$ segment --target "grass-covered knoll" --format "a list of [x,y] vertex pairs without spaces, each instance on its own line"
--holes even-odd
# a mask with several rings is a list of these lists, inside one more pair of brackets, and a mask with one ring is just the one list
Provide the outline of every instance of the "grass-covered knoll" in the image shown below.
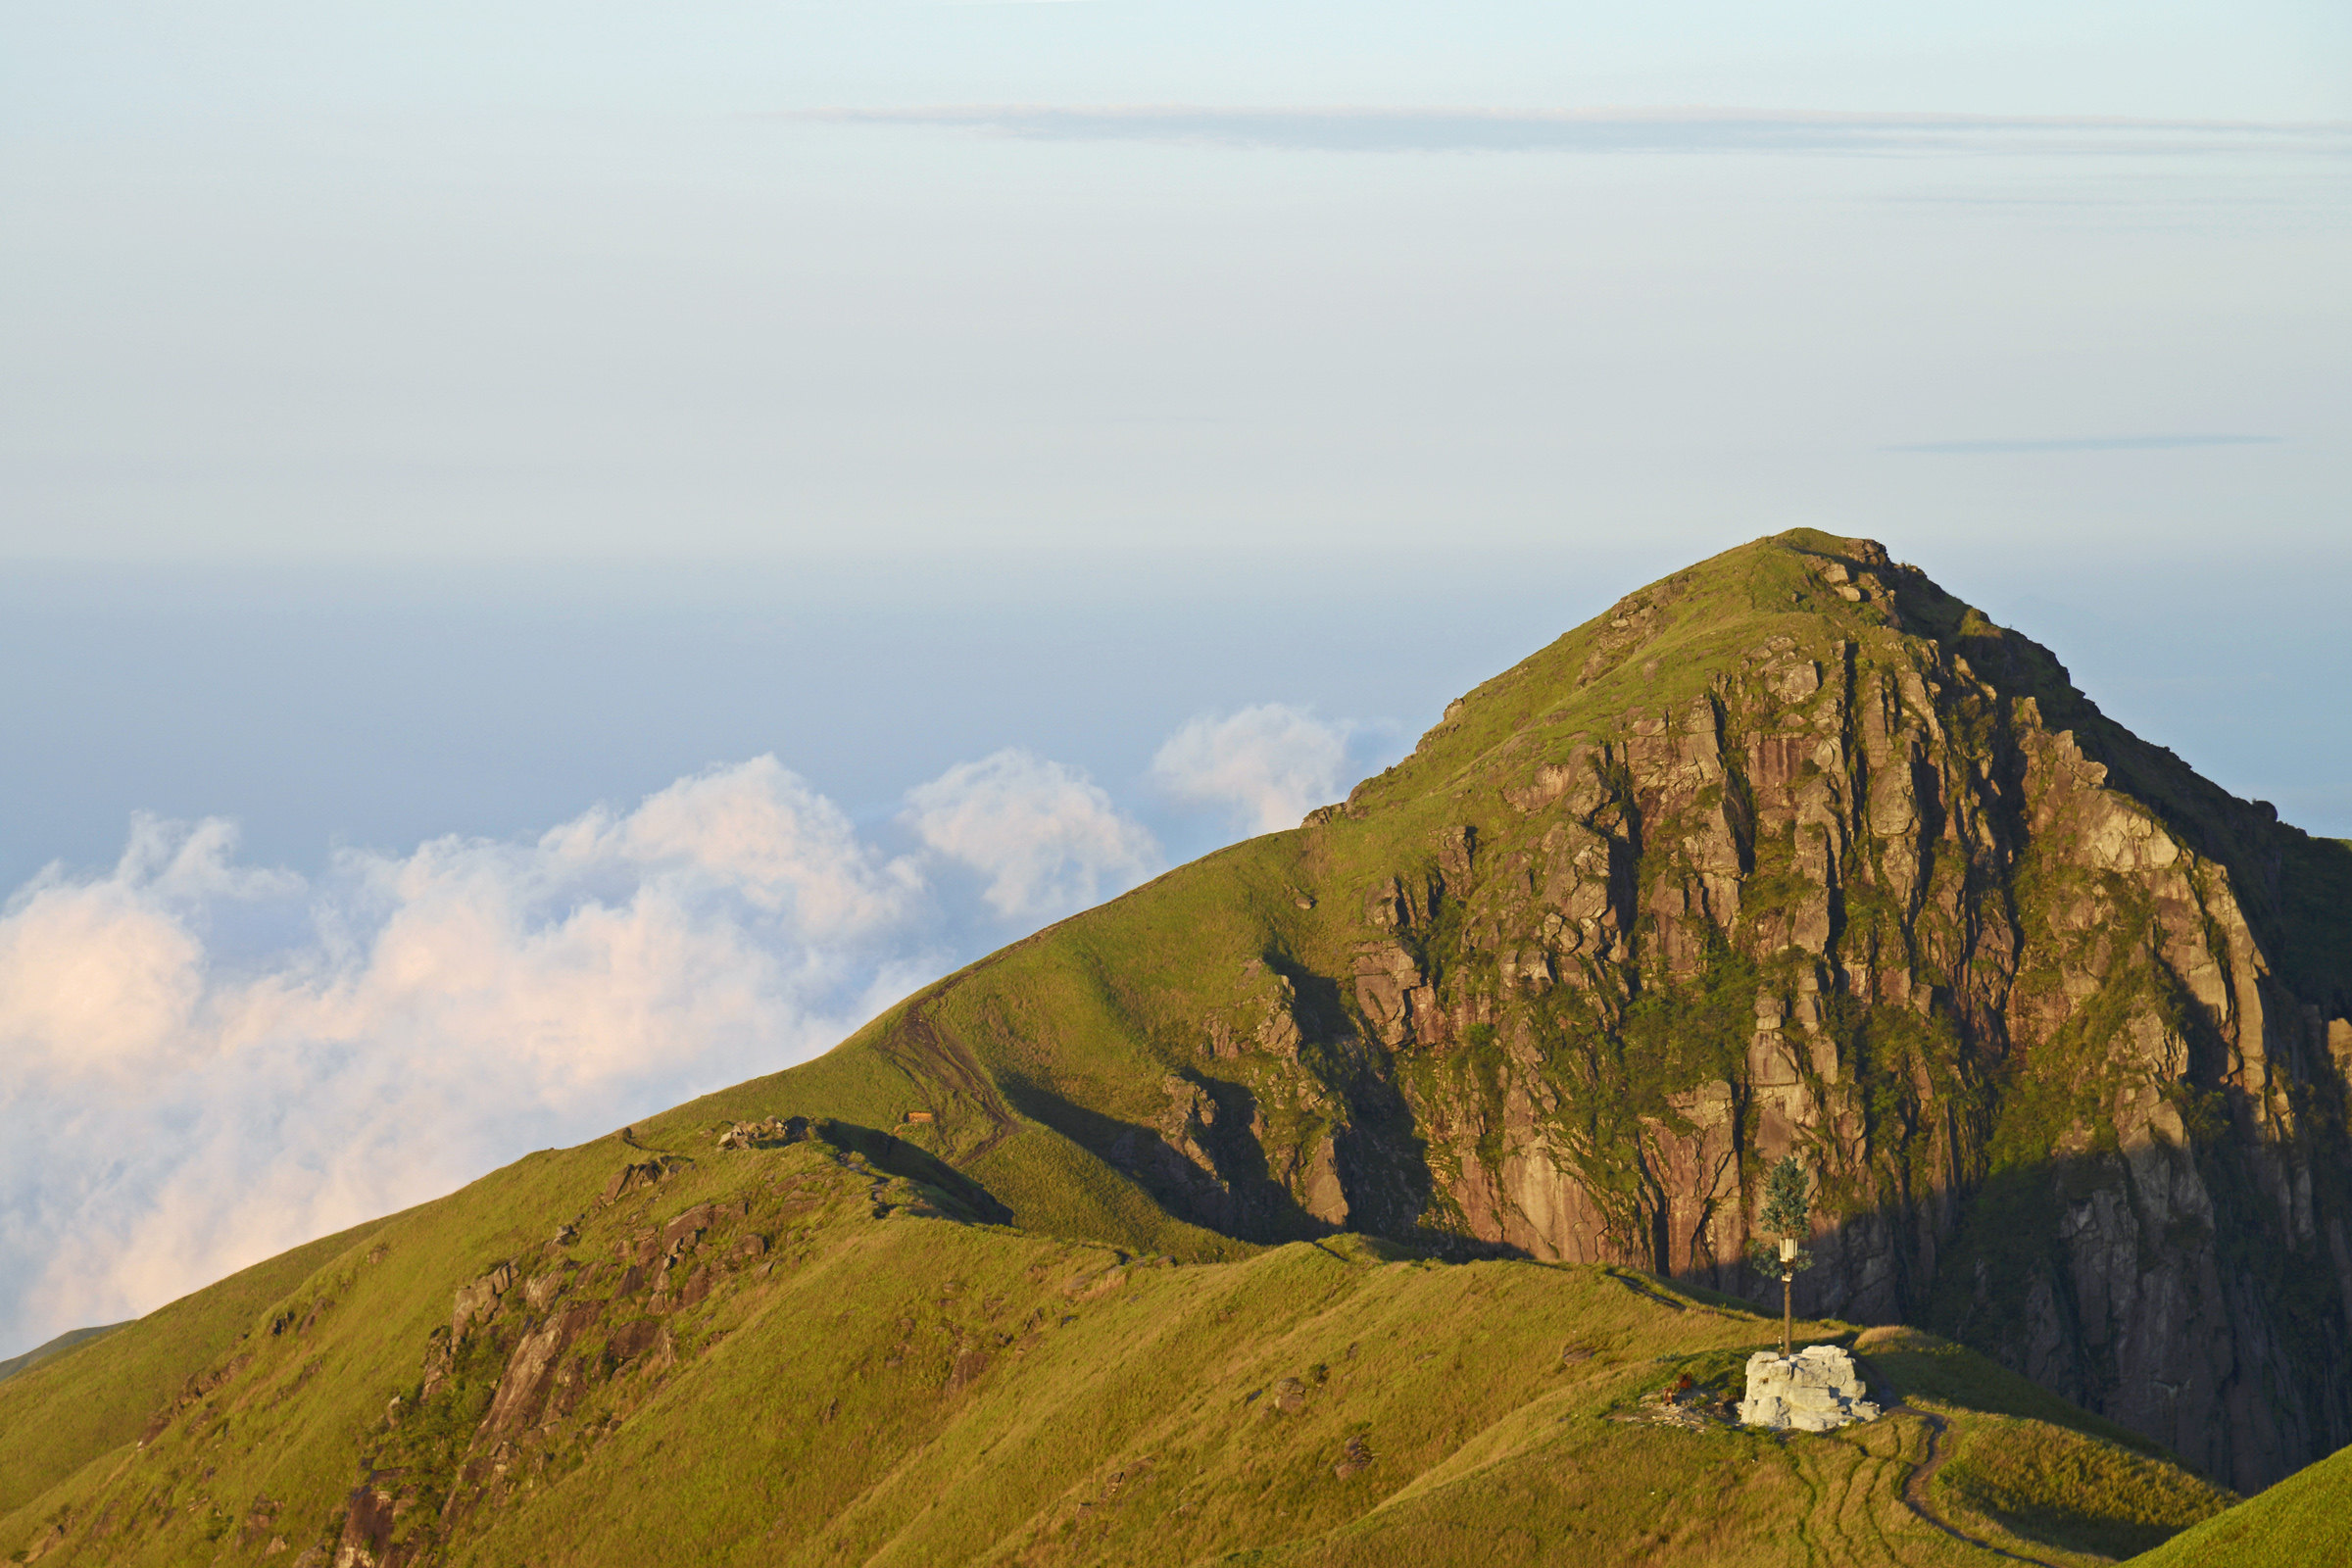
[[[1639,590],[1454,703],[1407,758],[1301,826],[1224,849],[953,974],[816,1061],[680,1108],[657,1130],[725,1115],[824,1114],[889,1128],[983,1182],[1017,1224],[1202,1263],[1347,1229],[1446,1252],[1621,1262],[1761,1298],[1771,1284],[1744,1264],[1762,1171],[1792,1153],[1815,1173],[1815,1266],[1796,1287],[1818,1311],[1935,1325],[2174,1447],[2207,1474],[2250,1490],[2352,1436],[2352,1365],[2328,1337],[2344,1303],[2324,1238],[2352,1218],[2343,1035],[2352,1004],[2352,853],[2285,827],[2103,717],[2047,650],[1993,623],[1875,545],[1800,529],[1727,552]],[[2250,1303],[2224,1301],[2220,1280],[2250,1282]],[[2229,1393],[2246,1380],[2277,1419]]]
[[1931,1486],[1936,1507],[1954,1522],[1997,1529],[2039,1544],[2121,1558],[2140,1552],[2216,1514],[2234,1498],[2183,1471],[2169,1453],[2139,1435],[2072,1405],[2022,1377],[1947,1340],[1901,1326],[1865,1330],[1854,1346],[1871,1380],[1899,1393],[1908,1406],[1931,1414],[1962,1416]]
[[[1835,1435],[1782,1439],[1699,1419],[1687,1428],[1637,1419],[1687,1379],[1719,1383],[1778,1323],[1627,1269],[1503,1261],[1446,1264],[1363,1236],[1288,1244],[1229,1262],[1191,1264],[956,1218],[978,1200],[969,1185],[910,1148],[848,1125],[744,1150],[654,1139],[537,1155],[328,1253],[264,1302],[226,1290],[180,1305],[243,1323],[162,1406],[170,1418],[108,1447],[0,1520],[0,1551],[51,1563],[635,1563],[1741,1562],[1968,1563],[1984,1554],[1915,1510],[1904,1493],[1938,1454],[1972,1454],[1980,1433],[2034,1430],[2035,1462],[1972,1472],[1965,1495],[1937,1478],[1917,1500],[1963,1536],[2054,1562],[2104,1561],[2074,1548],[2119,1521],[2082,1507],[2087,1477],[2132,1482],[2132,1524],[2158,1531],[2222,1499],[2163,1461],[2105,1440],[2079,1411],[2056,1423],[2003,1413],[2019,1392],[1968,1352],[1927,1342],[1892,1347],[1873,1375],[1884,1396],[1938,1402]],[[1844,1325],[1806,1323],[1803,1336],[1850,1338]]]
[[188,1381],[227,1354],[262,1312],[309,1277],[325,1261],[353,1246],[384,1222],[378,1221],[306,1245],[252,1267],[0,1383],[0,1517],[4,1517],[93,1459],[134,1442],[159,1409],[167,1408]]
[[31,1369],[107,1334],[122,1324],[93,1326],[68,1331],[17,1356],[0,1361],[0,1383]]
[[2352,1448],[2324,1459],[2223,1513],[2182,1532],[2133,1561],[2136,1568],[2271,1568],[2290,1564],[2336,1564],[2352,1561]]

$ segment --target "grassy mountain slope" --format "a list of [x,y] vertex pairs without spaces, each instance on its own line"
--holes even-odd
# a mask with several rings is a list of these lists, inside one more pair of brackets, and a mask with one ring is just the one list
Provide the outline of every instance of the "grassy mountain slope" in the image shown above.
[[1873,544],[1801,531],[1735,550],[1648,587],[1452,705],[1411,757],[1299,829],[1237,844],[977,963],[872,1024],[824,1060],[733,1090],[678,1114],[821,1112],[890,1126],[1077,1236],[1205,1258],[1205,1233],[1268,1244],[1353,1229],[1473,1255],[1624,1262],[1718,1290],[1761,1292],[1743,1263],[1753,1185],[1769,1162],[1794,1152],[1823,1177],[1822,1265],[1802,1283],[1813,1310],[1936,1326],[2187,1454],[2208,1473],[2253,1488],[2351,1439],[2352,1186],[2344,1077],[2352,1061],[2352,853],[2280,824],[2103,717],[2046,650],[1990,622]]
[[68,1331],[19,1355],[0,1362],[0,1382],[40,1365],[79,1346],[101,1337],[123,1325],[110,1324]]
[[2339,1451],[2225,1512],[2212,1516],[2135,1560],[2146,1568],[2270,1568],[2281,1564],[2317,1564],[2352,1561],[2352,1451]]
[[136,1442],[150,1421],[184,1393],[189,1382],[226,1355],[259,1314],[321,1266],[386,1222],[376,1221],[319,1240],[267,1260],[35,1367],[0,1386],[0,1515],[9,1514],[98,1456]]
[[[104,1449],[0,1521],[0,1551],[47,1563],[771,1562],[1973,1562],[1988,1544],[2061,1563],[2106,1561],[2211,1514],[2229,1499],[2134,1439],[1948,1343],[1898,1330],[1859,1341],[1873,1389],[1910,1403],[1878,1423],[1813,1439],[1747,1434],[1720,1418],[1747,1350],[1776,1337],[1773,1320],[1626,1269],[1504,1260],[1449,1265],[1356,1236],[1278,1247],[1230,1262],[1188,1264],[968,1220],[979,1192],[908,1146],[848,1126],[748,1149],[714,1148],[709,1121],[672,1146],[647,1135],[539,1155],[306,1258],[311,1268],[258,1305],[244,1277],[179,1304],[217,1320],[249,1306],[244,1325],[147,1435]],[[1805,1338],[1853,1337],[1843,1324],[1805,1323]]]
[[[2341,1332],[2352,1285],[2343,1071],[2352,1058],[2352,852],[2297,833],[2104,720],[2044,650],[1991,624],[1870,544],[1802,532],[1741,548],[1651,586],[1456,703],[1411,757],[1298,829],[1230,847],[942,979],[819,1059],[642,1120],[617,1139],[533,1155],[450,1198],[287,1255],[0,1385],[0,1552],[56,1563],[282,1561],[290,1568],[574,1561],[1960,1562],[1997,1548],[2046,1562],[2106,1560],[2153,1546],[2230,1500],[2190,1471],[2251,1488],[2342,1440],[2352,1408]],[[1786,1442],[1726,1427],[1719,1398],[1774,1326],[1740,1303],[1755,1177],[1788,1152],[1819,1173],[1818,1267],[1799,1284],[1810,1335],[1850,1338],[1899,1411],[1866,1428]]]

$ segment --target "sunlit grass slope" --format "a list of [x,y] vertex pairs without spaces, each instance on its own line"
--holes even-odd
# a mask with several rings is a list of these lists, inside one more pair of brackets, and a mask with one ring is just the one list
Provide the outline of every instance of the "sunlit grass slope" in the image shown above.
[[[1915,1406],[1836,1435],[1776,1439],[1697,1417],[1690,1429],[1617,1420],[1684,1380],[1706,1409],[1777,1323],[1629,1270],[1497,1261],[1446,1264],[1352,1236],[1197,1265],[967,1220],[987,1196],[909,1147],[853,1126],[748,1150],[718,1149],[709,1122],[689,1137],[618,1139],[529,1158],[465,1191],[287,1261],[266,1299],[246,1275],[171,1309],[220,1326],[131,1429],[70,1450],[11,1447],[3,1480],[22,1502],[0,1522],[0,1551],[51,1563],[498,1564],[1118,1562],[1450,1563],[1958,1563],[1990,1560],[1964,1537],[2054,1562],[2095,1562],[2211,1512],[2228,1499],[2131,1440],[1961,1349],[1916,1334],[1862,1344],[1875,1389]],[[53,1404],[114,1376],[99,1344],[47,1369]],[[1960,1537],[1921,1517],[1903,1496],[1934,1446],[1948,1456],[1919,1499]],[[452,1330],[453,1303],[472,1284],[482,1315]],[[1807,1338],[1851,1336],[1842,1324],[1802,1324]]]
[[188,1380],[227,1353],[259,1313],[300,1284],[324,1262],[356,1244],[383,1222],[378,1221],[306,1245],[259,1264],[0,1383],[0,1518],[92,1459],[135,1441],[159,1409],[167,1408]]
[[[270,1563],[281,1568],[674,1563],[1829,1563],[2096,1562],[2153,1548],[2230,1502],[2154,1446],[1952,1344],[1911,1330],[1802,1326],[1854,1345],[1889,1416],[1832,1436],[1772,1438],[1720,1419],[1746,1355],[1776,1333],[1743,1305],[1628,1269],[1510,1260],[1449,1194],[1507,1159],[1509,1039],[1490,1023],[1388,1052],[1349,983],[1376,924],[1367,892],[1429,872],[1470,832],[1495,866],[1550,831],[1506,794],[1627,713],[1694,698],[1718,667],[1770,640],[1891,636],[1842,599],[1822,603],[1806,553],[1839,543],[1802,532],[1725,554],[1647,590],[1642,661],[1612,660],[1605,616],[1472,692],[1405,760],[1309,826],[1238,844],[989,956],[907,1000],[824,1057],[642,1120],[618,1138],[530,1156],[447,1199],[279,1258],[0,1386],[0,1553],[50,1563]],[[1676,1041],[1615,1035],[1610,1068],[1547,1079],[1598,1151],[1702,1073]],[[1465,943],[1472,899],[1430,902],[1393,935],[1430,981],[1499,993],[1502,942]],[[1695,1017],[1724,1003],[1743,1051],[1757,982],[1689,991]],[[2287,866],[2293,918],[2334,919],[2336,885]],[[1381,1149],[1336,1204],[1334,1151],[1348,1138]],[[720,1148],[721,1132],[760,1121],[760,1148]],[[1613,1153],[1587,1172],[1603,1187],[1636,1167]],[[2043,697],[2080,706],[2058,672]]]
[[2316,1463],[2229,1510],[2178,1535],[2134,1562],[2147,1568],[2268,1568],[2287,1564],[2338,1564],[2352,1561],[2352,1449],[2345,1449]]
[[92,1326],[72,1330],[16,1356],[0,1362],[0,1383],[24,1372],[28,1371],[110,1332],[122,1324]]

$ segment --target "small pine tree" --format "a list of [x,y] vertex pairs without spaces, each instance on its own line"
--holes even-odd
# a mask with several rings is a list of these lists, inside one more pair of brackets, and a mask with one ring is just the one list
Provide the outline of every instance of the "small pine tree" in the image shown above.
[[[1803,1164],[1792,1154],[1775,1164],[1764,1183],[1757,1231],[1776,1240],[1801,1242],[1810,1232],[1811,1180]],[[1794,1274],[1810,1267],[1813,1259],[1801,1245],[1788,1256],[1780,1246],[1760,1240],[1753,1245],[1751,1260],[1759,1272],[1779,1274],[1784,1288],[1784,1356],[1792,1352],[1792,1282]]]
[[1811,1185],[1809,1175],[1800,1161],[1790,1154],[1776,1164],[1768,1175],[1763,1192],[1764,1202],[1759,1219],[1759,1229],[1772,1236],[1802,1238],[1809,1233]]

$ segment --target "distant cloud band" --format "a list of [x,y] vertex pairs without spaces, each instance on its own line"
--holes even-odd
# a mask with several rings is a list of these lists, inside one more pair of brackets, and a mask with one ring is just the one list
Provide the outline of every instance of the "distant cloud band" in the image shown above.
[[[1078,769],[1007,750],[908,790],[904,819],[919,847],[895,856],[771,756],[682,778],[625,810],[594,808],[530,840],[436,838],[402,856],[345,850],[318,880],[236,862],[232,825],[136,819],[119,864],[94,875],[52,866],[0,903],[0,1108],[16,1131],[0,1144],[0,1353],[12,1353],[68,1327],[122,1319],[300,1241],[433,1196],[532,1146],[574,1141],[656,1106],[816,1054],[918,983],[1016,932],[1130,887],[1162,866],[1158,845]],[[241,954],[220,932],[278,931],[280,939]]]
[[1286,107],[963,105],[875,109],[834,108],[793,113],[783,118],[840,123],[927,125],[1042,141],[1142,141],[1236,148],[1375,152],[1552,151],[1585,153],[2129,154],[2288,152],[2340,156],[2352,153],[2352,123],[1912,114],[1851,114],[1712,109],[1661,110],[1499,110],[1390,107]]
[[[1080,768],[1007,748],[907,789],[895,818],[866,828],[769,755],[689,775],[622,809],[596,808],[530,839],[438,838],[402,855],[344,850],[318,879],[238,863],[232,824],[134,818],[125,851],[111,871],[48,869],[0,900],[0,1111],[17,1131],[0,1143],[0,1354],[12,1354],[75,1325],[123,1319],[296,1243],[442,1193],[527,1147],[579,1140],[651,1108],[815,1054],[920,983],[1013,935],[1132,887],[1165,866],[1159,843]],[[1352,783],[1349,737],[1383,744],[1392,726],[1323,721],[1274,703],[1187,723],[1159,752],[1152,781],[1187,803],[1223,810],[1243,832],[1286,827]],[[277,932],[249,952],[223,932]]]
[[2034,454],[2153,450],[2279,444],[2281,437],[2235,434],[2180,434],[2083,438],[1969,440],[1889,446],[1880,449],[1888,453],[1941,455]]
[[1223,717],[1201,715],[1185,724],[1156,753],[1152,771],[1154,781],[1174,799],[1190,806],[1222,809],[1240,830],[1263,834],[1297,825],[1305,812],[1345,794],[1350,725],[1317,720],[1310,712],[1282,704],[1262,704]]

